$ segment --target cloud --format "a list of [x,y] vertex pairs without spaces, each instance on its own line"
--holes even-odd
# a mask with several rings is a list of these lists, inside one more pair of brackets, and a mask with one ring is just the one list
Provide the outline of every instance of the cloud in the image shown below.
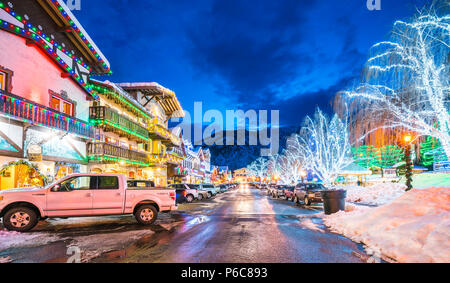
[[[287,119],[282,119],[284,124],[295,115],[300,115],[305,111],[297,109],[317,105],[329,108],[328,104],[338,87],[345,88],[351,77],[355,76],[361,68],[365,57],[354,46],[354,27],[345,16],[338,18],[324,18],[324,23],[316,23],[321,15],[316,13],[317,5],[316,1],[300,1],[296,0],[276,1],[245,1],[233,0],[223,1],[217,0],[207,9],[198,14],[195,27],[191,27],[187,34],[192,47],[187,51],[187,55],[198,72],[208,75],[213,82],[219,76],[218,89],[214,95],[226,95],[234,99],[234,108],[251,109],[270,109],[276,106],[282,107]],[[322,38],[332,38],[336,41],[324,42]],[[220,87],[227,83],[226,91]],[[328,25],[335,26],[331,30]],[[321,36],[315,37],[315,32]]]
[[305,14],[314,1],[306,1],[300,4],[298,0],[272,1],[248,1],[232,0],[222,1],[218,0],[213,3],[209,10],[199,14],[195,26],[189,31],[188,36],[192,44],[188,54],[194,64],[200,72],[220,75],[228,82],[235,95],[241,100],[258,98],[260,92],[269,87],[281,84],[296,77],[296,67],[301,64],[310,63],[312,59],[306,54],[299,54],[295,47],[302,41],[302,24],[305,20]]

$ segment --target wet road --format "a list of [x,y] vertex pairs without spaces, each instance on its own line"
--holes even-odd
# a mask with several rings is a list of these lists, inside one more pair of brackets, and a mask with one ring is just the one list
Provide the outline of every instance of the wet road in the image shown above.
[[329,232],[321,223],[320,219],[314,216],[320,208],[303,208],[285,200],[276,200],[268,198],[265,192],[254,189],[238,189],[219,196],[217,205],[208,211],[202,210],[193,211],[185,214],[181,212],[183,223],[169,231],[158,233],[150,239],[138,241],[126,249],[105,254],[94,261],[101,262],[160,262],[219,263],[223,262],[240,263],[261,263],[276,262],[280,263],[297,262],[362,262],[361,258],[356,255],[364,255],[360,246],[346,238]]
[[133,216],[117,216],[86,218],[50,219],[42,222],[30,233],[0,235],[0,262],[67,262],[74,254],[74,248],[79,250],[81,262],[139,262],[238,263],[249,263],[328,262],[363,262],[367,257],[361,246],[342,236],[330,232],[323,226],[320,218],[321,206],[306,208],[285,200],[268,198],[265,191],[241,188],[224,193],[206,201],[180,205],[179,210],[168,214],[160,214],[155,224],[149,227],[138,225]]

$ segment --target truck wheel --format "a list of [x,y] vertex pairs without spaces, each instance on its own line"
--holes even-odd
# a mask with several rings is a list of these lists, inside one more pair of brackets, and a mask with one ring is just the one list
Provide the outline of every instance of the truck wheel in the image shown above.
[[307,198],[309,197],[305,197],[304,202],[306,206],[310,206],[311,205],[311,201]]
[[203,198],[203,194],[198,194],[197,200],[198,199],[200,202]]
[[135,217],[140,224],[147,225],[151,225],[156,220],[157,216],[157,212],[156,208],[152,205],[141,205],[137,210],[135,214]]
[[187,203],[192,203],[194,199],[194,196],[190,194],[186,196],[186,199]]
[[38,220],[37,215],[35,211],[29,208],[25,207],[17,207],[11,209],[7,211],[3,218],[4,225],[6,229],[12,231],[25,232],[31,230],[37,224]]
[[207,194],[208,198],[211,198],[212,196],[212,195],[209,191]]

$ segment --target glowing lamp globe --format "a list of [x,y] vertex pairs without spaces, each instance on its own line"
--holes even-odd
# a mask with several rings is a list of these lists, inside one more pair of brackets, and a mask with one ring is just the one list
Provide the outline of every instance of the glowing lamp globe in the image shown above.
[[404,137],[404,141],[407,143],[411,142],[412,138],[411,135],[405,135]]

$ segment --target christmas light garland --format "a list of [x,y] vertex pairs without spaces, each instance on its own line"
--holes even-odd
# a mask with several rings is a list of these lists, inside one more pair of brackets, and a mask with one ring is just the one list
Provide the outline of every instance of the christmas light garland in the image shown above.
[[96,156],[89,156],[88,159],[91,160],[101,162],[116,162],[120,163],[122,162],[130,164],[135,165],[145,166],[146,167],[150,165],[149,163],[144,162],[136,161],[125,159],[113,157],[105,156],[100,157]]
[[[77,82],[96,100],[98,100],[98,96],[82,78],[76,73],[74,69],[69,66],[57,53],[57,50],[59,50],[79,64],[91,72],[92,68],[78,58],[48,36],[40,31],[21,16],[16,14],[13,10],[5,6],[3,2],[0,2],[0,8],[2,9],[19,21],[23,23],[24,28],[15,25],[4,20],[0,20],[0,28],[14,33],[31,40],[42,47],[60,66],[60,67],[68,72],[73,79]],[[108,67],[107,71],[111,74],[111,71]]]
[[90,119],[90,122],[96,126],[106,124],[118,129],[135,136],[140,138],[146,141],[148,141],[151,139],[147,136],[145,136],[129,129],[121,125],[110,121],[105,119],[106,120],[94,119]]
[[63,17],[67,20],[74,32],[76,32],[94,55],[97,59],[102,65],[105,70],[111,74],[112,73],[110,69],[101,57],[97,52],[91,43],[87,40],[86,36],[82,33],[80,29],[65,11],[63,7],[59,4],[59,2],[55,0],[51,0],[52,4],[59,10]]
[[97,94],[103,94],[113,96],[115,100],[116,99],[119,100],[121,104],[135,112],[136,112],[145,118],[152,120],[154,118],[148,113],[147,113],[140,109],[131,102],[126,98],[117,93],[116,92],[104,87],[93,85],[95,84],[90,84],[89,87],[94,90]]
[[[23,98],[5,94],[0,91],[0,110],[1,114],[10,117],[21,120],[26,122],[44,127],[70,132],[84,137],[93,138],[93,126],[83,121],[63,115],[62,113],[58,113],[52,109],[33,103]],[[72,125],[78,127],[79,133],[70,130]]]

